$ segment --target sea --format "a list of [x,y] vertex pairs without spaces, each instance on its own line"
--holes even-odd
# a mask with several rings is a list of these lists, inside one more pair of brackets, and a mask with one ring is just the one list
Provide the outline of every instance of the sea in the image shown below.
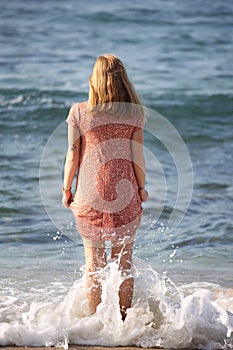
[[[156,347],[182,349],[233,349],[233,107],[233,25],[233,8],[231,0],[127,0],[65,0],[0,0],[0,238],[0,346],[59,346],[68,349],[70,344],[86,345]],[[124,323],[119,314],[118,289],[123,280],[116,261],[109,260],[105,269],[100,272],[102,283],[102,300],[95,315],[90,316],[85,291],[85,263],[82,240],[76,230],[72,213],[61,205],[63,168],[67,149],[67,125],[65,120],[72,105],[88,99],[88,82],[96,57],[106,53],[112,53],[121,59],[145,107],[146,115],[144,144],[147,173],[146,185],[149,193],[149,201],[143,204],[143,219],[136,233],[133,260],[134,294],[132,306]]]

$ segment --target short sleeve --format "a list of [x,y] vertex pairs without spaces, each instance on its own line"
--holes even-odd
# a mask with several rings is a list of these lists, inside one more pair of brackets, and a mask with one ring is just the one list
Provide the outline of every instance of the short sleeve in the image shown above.
[[78,109],[76,105],[73,105],[70,109],[68,116],[66,120],[67,123],[75,128],[78,128],[78,124],[79,114]]
[[140,114],[141,115],[138,115],[135,121],[135,130],[138,129],[144,129],[145,119],[144,120],[144,115]]
[[144,116],[145,115],[140,115],[138,119],[138,127],[142,129],[144,128],[145,121]]

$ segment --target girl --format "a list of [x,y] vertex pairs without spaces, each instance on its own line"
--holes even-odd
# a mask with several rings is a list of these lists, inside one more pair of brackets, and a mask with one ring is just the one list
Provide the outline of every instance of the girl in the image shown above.
[[[120,312],[124,321],[128,307],[130,309],[133,293],[133,279],[130,273],[135,232],[141,221],[142,209],[141,203],[148,199],[148,194],[145,188],[145,165],[143,153],[143,134],[144,116],[142,106],[133,86],[130,82],[122,62],[113,55],[109,54],[98,57],[94,66],[89,82],[89,98],[87,102],[78,103],[72,106],[67,119],[68,125],[68,141],[69,145],[66,158],[63,187],[63,205],[71,209],[76,220],[77,228],[83,239],[86,262],[87,296],[91,313],[95,313],[98,305],[101,301],[101,286],[98,276],[98,271],[107,265],[105,241],[111,241],[111,259],[118,259],[120,269],[124,278],[119,291]],[[74,196],[71,191],[72,183],[78,169],[76,188]]]

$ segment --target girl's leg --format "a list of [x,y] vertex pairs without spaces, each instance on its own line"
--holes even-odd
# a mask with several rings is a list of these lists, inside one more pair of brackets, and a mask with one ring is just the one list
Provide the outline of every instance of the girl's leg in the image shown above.
[[[132,299],[133,295],[133,291],[134,281],[132,277],[130,277],[132,262],[133,242],[123,245],[118,246],[114,246],[112,247],[111,258],[114,259],[119,259],[119,265],[122,272],[122,275],[126,278],[123,282],[120,287],[119,293],[120,303],[120,309],[123,321],[126,317],[126,312],[128,307],[129,309],[131,306]],[[128,279],[127,275],[129,275]]]
[[106,250],[104,246],[100,248],[91,246],[85,244],[84,246],[86,262],[86,274],[87,286],[86,284],[87,290],[87,296],[89,304],[89,308],[92,315],[95,313],[97,307],[101,301],[101,285],[99,281],[98,274],[98,270],[104,268],[106,265]]

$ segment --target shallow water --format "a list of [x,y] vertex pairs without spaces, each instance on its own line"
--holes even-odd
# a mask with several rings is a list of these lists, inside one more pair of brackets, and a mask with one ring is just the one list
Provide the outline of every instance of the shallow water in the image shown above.
[[35,287],[26,281],[2,289],[0,339],[0,344],[5,345],[9,344],[39,346],[43,345],[50,346],[73,344],[115,346],[124,346],[128,345],[144,347],[187,348],[209,348],[213,349],[226,348],[232,344],[233,314],[227,310],[233,307],[233,289],[205,282],[177,285],[164,273],[160,274],[140,259],[134,259],[134,267],[132,272],[135,282],[133,305],[128,311],[126,320],[122,322],[119,306],[118,289],[123,279],[119,271],[117,261],[110,262],[104,270],[99,272],[102,283],[102,301],[94,315],[90,315],[85,294],[85,278],[81,276],[72,284],[61,280]]
[[[233,189],[232,182],[233,126],[232,71],[232,37],[231,33],[232,11],[231,1],[181,2],[174,0],[153,2],[149,1],[128,3],[117,1],[110,2],[102,0],[97,2],[74,1],[58,2],[14,1],[0,3],[0,41],[1,49],[0,110],[1,178],[0,201],[0,269],[1,282],[0,305],[0,344],[43,345],[73,342],[79,344],[160,346],[181,348],[192,346],[203,349],[232,348],[232,318],[226,310],[233,312],[232,273]],[[112,52],[120,57],[125,64],[129,74],[150,113],[145,129],[146,156],[150,201],[144,205],[144,217],[136,237],[134,254],[135,264],[135,286],[133,306],[123,327],[119,314],[112,306],[117,304],[116,287],[110,297],[104,295],[103,303],[95,316],[88,316],[82,273],[84,262],[83,248],[70,212],[61,207],[59,194],[62,178],[62,167],[66,150],[66,127],[64,121],[72,103],[87,99],[88,80],[95,57],[104,52]],[[112,262],[105,271],[104,291],[114,279],[114,287],[118,283],[116,266]],[[173,126],[183,140],[181,149],[170,142],[175,136]],[[187,148],[192,163],[179,161],[186,155],[183,145]],[[161,114],[169,122],[167,130],[163,129]],[[50,194],[45,198],[44,191],[48,186]],[[105,319],[113,321],[106,326]]]

